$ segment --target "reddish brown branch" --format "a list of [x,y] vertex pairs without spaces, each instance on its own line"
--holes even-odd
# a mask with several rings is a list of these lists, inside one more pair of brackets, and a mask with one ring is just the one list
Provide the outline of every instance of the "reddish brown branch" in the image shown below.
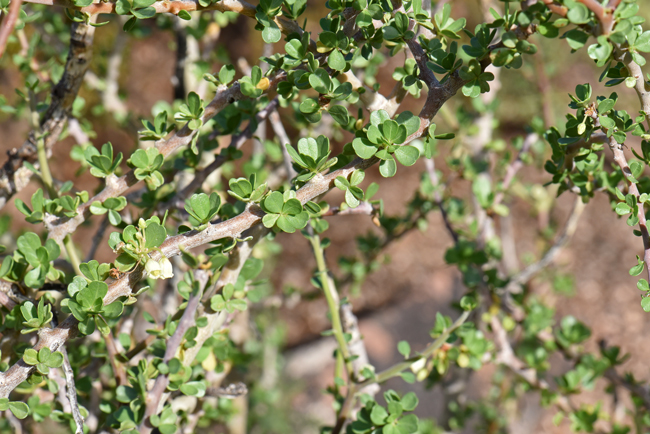
[[568,12],[568,9],[564,6],[556,4],[553,0],[543,0],[549,10],[554,13],[563,17],[567,17],[566,16]]
[[13,0],[9,7],[9,12],[0,25],[0,59],[1,59],[6,49],[6,45],[9,37],[13,31],[17,22],[19,14],[21,8],[22,0]]
[[600,5],[596,0],[577,0],[581,3],[585,5],[588,9],[594,13],[601,25],[601,33],[605,35],[610,34],[614,23],[613,20],[613,11]]

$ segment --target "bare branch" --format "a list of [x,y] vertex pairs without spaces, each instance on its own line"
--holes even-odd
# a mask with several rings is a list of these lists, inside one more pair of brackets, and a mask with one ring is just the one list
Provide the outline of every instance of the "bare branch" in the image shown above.
[[530,265],[517,274],[511,277],[506,290],[513,293],[520,292],[518,286],[527,282],[538,272],[546,267],[554,261],[557,255],[572,236],[577,228],[579,219],[585,207],[581,197],[576,197],[573,209],[560,235],[555,242],[544,255],[541,260]]
[[[156,2],[150,6],[155,7],[156,13],[168,13],[176,15],[183,10],[188,12],[206,10],[216,10],[222,12],[235,12],[253,18],[255,17],[256,7],[242,0],[223,0],[203,7],[198,0],[183,0],[167,1],[165,0]],[[103,14],[116,14],[116,2],[104,2],[94,3],[85,7],[81,7],[75,6],[74,2],[70,0],[22,0],[28,3],[34,3],[73,9],[92,15]],[[286,34],[295,32],[301,34],[302,30],[298,24],[294,21],[278,15],[274,20],[282,32]]]
[[458,243],[459,239],[459,235],[458,234],[451,224],[447,213],[444,207],[442,196],[439,190],[440,189],[438,176],[435,170],[435,164],[433,158],[429,159],[425,159],[425,165],[428,176],[434,188],[434,199],[441,213],[447,231],[453,239],[454,243]]
[[[203,289],[207,283],[208,279],[208,275],[206,271],[198,269],[195,273],[195,277],[199,284],[200,290],[195,294],[191,294],[184,312],[174,333],[167,342],[166,350],[163,359],[163,363],[167,363],[174,357],[180,346],[188,329],[195,323],[195,314],[203,294]],[[159,404],[164,403],[161,398],[169,383],[169,379],[168,375],[159,375],[155,381],[153,388],[148,393],[143,423],[138,430],[142,433],[149,433],[152,429],[149,419],[152,415],[159,413]]]
[[502,184],[501,191],[498,192],[494,199],[493,206],[501,203],[504,197],[505,192],[509,187],[517,173],[523,166],[522,156],[529,152],[529,151],[532,146],[539,138],[538,134],[532,133],[527,135],[519,152],[516,158],[512,163],[508,165]]
[[279,113],[277,111],[273,111],[269,116],[269,120],[274,131],[280,142],[283,155],[283,162],[287,175],[287,179],[290,180],[294,178],[297,174],[292,165],[292,160],[286,148],[287,146],[291,146],[291,142],[282,123]]
[[[525,363],[516,357],[507,337],[507,333],[503,328],[496,315],[492,315],[490,322],[491,328],[495,335],[495,342],[498,348],[498,352],[496,356],[495,362],[502,364],[533,387],[539,390],[550,390],[549,384],[543,379],[538,378],[536,369],[528,368]],[[566,412],[570,412],[573,408],[570,402],[566,396],[558,394],[555,403],[559,408]]]
[[59,351],[63,354],[63,364],[62,368],[65,376],[66,386],[66,394],[71,408],[71,412],[76,425],[75,434],[83,434],[83,427],[84,421],[79,409],[79,405],[77,399],[77,395],[73,370],[72,369],[65,346],[62,346]]
[[0,60],[4,53],[8,39],[15,27],[21,8],[22,0],[13,0],[9,7],[9,11],[7,15],[2,21],[0,25]]
[[95,234],[92,239],[91,246],[85,258],[85,262],[91,261],[95,256],[97,250],[100,244],[109,225],[109,221],[107,215],[101,222]]

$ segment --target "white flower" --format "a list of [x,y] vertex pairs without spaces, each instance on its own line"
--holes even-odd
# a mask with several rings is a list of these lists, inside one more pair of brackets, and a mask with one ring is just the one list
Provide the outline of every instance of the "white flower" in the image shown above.
[[164,255],[160,261],[160,263],[162,271],[162,279],[172,278],[173,276],[173,269],[171,261],[166,257]]
[[173,277],[173,270],[172,265],[168,258],[163,256],[160,261],[156,261],[152,259],[148,260],[145,266],[145,269],[149,276],[154,279],[165,279]]

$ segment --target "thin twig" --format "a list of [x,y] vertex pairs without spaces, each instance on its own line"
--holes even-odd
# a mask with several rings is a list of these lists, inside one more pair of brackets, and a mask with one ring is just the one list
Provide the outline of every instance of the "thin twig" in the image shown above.
[[[180,346],[188,329],[195,323],[195,314],[203,294],[203,289],[208,280],[207,272],[201,270],[195,271],[195,278],[199,283],[199,291],[195,294],[191,294],[188,300],[187,305],[174,333],[168,341],[165,353],[162,362],[167,363],[174,357]],[[146,407],[143,422],[139,430],[140,433],[147,433],[151,432],[150,417],[158,413],[158,409],[163,394],[169,383],[169,379],[168,375],[159,375],[156,379],[154,385],[147,395]]]
[[[490,324],[495,336],[495,341],[498,351],[494,361],[505,366],[535,389],[547,391],[551,389],[549,385],[544,379],[539,378],[535,369],[527,367],[525,363],[516,357],[507,337],[507,333],[503,328],[496,315],[492,315]],[[560,409],[567,413],[571,412],[574,408],[566,396],[558,393],[555,403]]]
[[287,146],[291,146],[291,142],[282,123],[279,113],[277,111],[273,111],[268,117],[275,134],[280,142],[283,156],[283,162],[287,175],[287,179],[290,180],[296,177],[297,173],[293,167],[291,158],[286,148]]
[[502,184],[501,190],[496,195],[492,206],[494,206],[501,203],[504,197],[505,192],[509,187],[518,171],[523,167],[523,163],[522,156],[528,153],[533,144],[539,139],[538,133],[529,133],[526,137],[520,150],[516,158],[512,163],[508,165]]
[[[194,179],[182,190],[175,195],[167,202],[158,206],[158,213],[171,207],[182,208],[185,200],[193,193],[197,191],[208,177],[211,174],[228,161],[228,157],[222,154],[216,156],[215,160],[203,169],[195,173]],[[278,99],[275,98],[264,108],[255,115],[255,120],[250,122],[245,130],[238,134],[233,136],[229,145],[230,149],[240,149],[247,140],[251,138],[255,131],[253,126],[268,117],[278,107]]]
[[66,394],[70,404],[71,410],[76,426],[75,434],[83,434],[83,428],[84,420],[81,415],[78,402],[73,369],[72,369],[65,346],[62,346],[59,350],[63,355],[63,366],[62,366],[66,382]]
[[434,192],[434,199],[441,213],[442,218],[448,233],[450,234],[455,244],[457,244],[459,240],[459,236],[458,234],[451,224],[447,213],[444,207],[442,196],[439,190],[440,186],[438,176],[435,170],[435,163],[432,157],[431,159],[425,159],[425,165],[428,176],[433,186]]
[[577,228],[579,219],[585,207],[581,197],[577,196],[575,200],[574,206],[569,217],[566,222],[560,235],[554,243],[539,261],[528,266],[523,270],[510,278],[506,291],[513,293],[520,291],[518,286],[529,281],[536,273],[545,268],[554,261],[557,255],[572,236]]
[[[370,364],[368,354],[359,327],[357,317],[354,315],[351,303],[343,302],[340,307],[343,328],[344,332],[350,336],[348,345],[350,356],[354,358],[352,363],[354,371],[354,376],[361,381],[365,380],[361,374],[361,370]],[[365,393],[372,397],[379,392],[381,388],[378,384],[372,384],[358,391],[359,394]]]
[[107,215],[101,222],[97,230],[92,239],[91,246],[85,258],[85,262],[88,262],[94,259],[97,250],[100,244],[103,239],[105,232],[109,225],[109,221]]
[[357,207],[353,208],[348,207],[342,210],[340,207],[331,207],[321,216],[334,216],[357,215],[366,215],[370,216],[376,213],[375,209],[372,204],[366,201],[362,201]]
[[10,36],[14,29],[19,16],[20,10],[21,10],[22,0],[12,0],[9,6],[9,11],[6,17],[2,21],[0,25],[0,59],[1,59],[5,51],[9,36]]

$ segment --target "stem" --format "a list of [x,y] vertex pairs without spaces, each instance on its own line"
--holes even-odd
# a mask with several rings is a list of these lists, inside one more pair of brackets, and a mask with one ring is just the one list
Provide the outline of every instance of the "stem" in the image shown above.
[[339,434],[342,430],[353,406],[355,399],[357,393],[369,385],[376,383],[382,383],[393,377],[398,375],[417,361],[430,356],[446,342],[452,332],[459,328],[467,319],[470,315],[470,311],[464,311],[458,319],[447,329],[430,345],[423,351],[419,354],[395,365],[381,372],[374,377],[360,383],[351,383],[347,393],[346,398],[341,407],[336,424],[332,431],[333,434]]
[[347,375],[349,381],[351,381],[354,373],[349,351],[345,338],[339,311],[340,305],[340,301],[337,293],[329,277],[327,268],[324,256],[324,252],[320,242],[320,238],[316,233],[309,237],[312,246],[323,288],[328,305],[331,317],[333,333],[339,347],[339,351],[343,358]]
[[[36,97],[33,91],[29,90],[29,98],[33,127],[37,135],[36,141],[37,149],[37,153],[40,169],[40,173],[43,184],[48,193],[50,199],[55,199],[59,197],[58,193],[54,186],[53,179],[49,166],[45,145],[45,141],[40,126],[40,122],[36,106]],[[63,244],[66,250],[70,262],[77,275],[82,275],[80,268],[80,261],[74,248],[74,245],[69,234],[63,238]]]
[[40,169],[41,178],[46,189],[51,199],[54,199],[58,197],[57,191],[55,189],[53,185],[53,179],[49,168],[45,146],[45,142],[43,137],[39,137],[36,141],[37,141],[37,152]]
[[74,244],[71,239],[70,235],[66,235],[63,240],[64,246],[68,255],[68,258],[76,274],[81,276],[82,274],[80,270],[80,260],[78,256],[74,247]]
[[370,384],[377,383],[382,383],[398,375],[403,371],[408,368],[414,363],[424,358],[426,359],[430,356],[446,342],[450,335],[464,323],[470,315],[470,311],[464,311],[458,319],[435,340],[435,341],[419,354],[404,361],[396,364],[378,374],[373,378],[366,380],[358,386],[360,389]]

